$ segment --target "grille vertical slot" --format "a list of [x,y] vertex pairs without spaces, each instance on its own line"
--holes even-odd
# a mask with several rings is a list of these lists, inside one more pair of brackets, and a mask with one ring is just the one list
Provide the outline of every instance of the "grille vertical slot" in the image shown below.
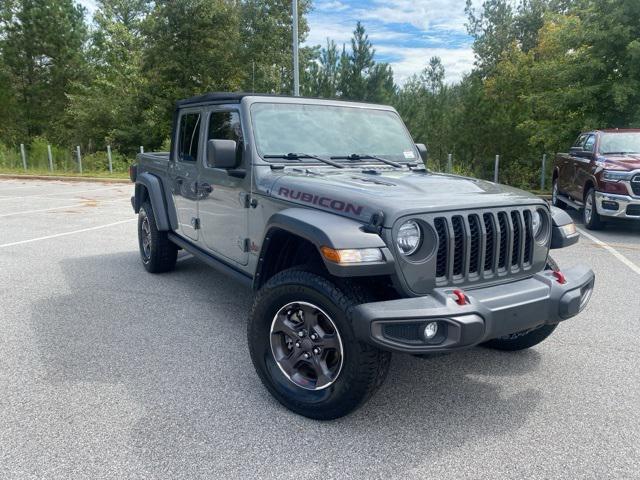
[[447,228],[445,219],[441,217],[435,219],[434,224],[438,239],[437,263],[436,266],[436,277],[445,277],[447,272],[448,242]]
[[465,259],[464,258],[464,230],[463,221],[461,216],[452,216],[452,221],[454,236],[454,251],[453,276],[461,276],[463,273]]
[[495,259],[494,253],[495,249],[495,244],[496,232],[494,218],[492,214],[488,213],[484,213],[483,217],[486,233],[485,259],[484,264],[484,271],[492,271]]

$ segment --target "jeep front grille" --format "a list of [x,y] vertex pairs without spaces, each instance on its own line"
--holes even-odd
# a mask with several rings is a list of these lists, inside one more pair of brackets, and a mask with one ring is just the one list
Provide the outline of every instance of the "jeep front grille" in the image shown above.
[[453,214],[449,216],[439,216],[433,219],[433,223],[438,241],[436,265],[436,282],[439,286],[466,280],[470,281],[518,272],[530,268],[534,249],[531,222],[531,212],[526,209],[511,209],[491,211],[480,214]]

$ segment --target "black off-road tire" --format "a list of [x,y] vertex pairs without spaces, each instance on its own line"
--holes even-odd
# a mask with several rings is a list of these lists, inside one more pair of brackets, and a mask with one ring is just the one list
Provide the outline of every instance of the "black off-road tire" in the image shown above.
[[[248,344],[252,361],[260,379],[272,395],[284,406],[296,413],[316,420],[332,420],[346,415],[355,410],[369,399],[385,379],[389,366],[391,354],[359,341],[355,336],[352,325],[352,308],[366,300],[357,286],[342,281],[340,287],[321,275],[297,269],[290,269],[278,273],[267,282],[256,295],[248,321]],[[291,381],[281,370],[272,352],[270,340],[271,326],[278,310],[293,302],[307,302],[318,307],[328,314],[338,331],[342,341],[342,367],[332,384],[320,390],[308,390]]]
[[[591,188],[584,197],[583,220],[586,228],[590,230],[598,230],[602,229],[604,225],[602,220],[599,214],[598,215],[596,204],[595,189]],[[589,216],[589,209],[590,208],[591,213]]]
[[[178,249],[176,245],[169,240],[168,236],[168,232],[158,230],[155,219],[154,213],[150,202],[147,200],[142,205],[139,211],[138,220],[138,236],[140,253],[143,265],[148,272],[153,273],[159,273],[171,271],[175,268]],[[145,238],[148,239],[148,248],[146,245]]]
[[[530,348],[540,343],[550,336],[559,324],[545,325],[539,327],[514,333],[506,336],[491,340],[483,344],[484,347],[506,351],[517,351]],[[546,270],[558,270],[558,266],[554,259],[549,256],[547,260]]]

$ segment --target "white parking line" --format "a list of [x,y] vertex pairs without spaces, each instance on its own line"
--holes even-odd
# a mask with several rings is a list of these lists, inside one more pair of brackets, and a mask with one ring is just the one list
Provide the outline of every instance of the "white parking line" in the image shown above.
[[135,221],[138,219],[134,218],[102,225],[62,233],[41,237],[4,244],[0,244],[0,248],[8,247],[25,244],[51,239],[64,236],[72,235],[85,232],[97,230],[106,228]]
[[20,196],[0,195],[0,199],[19,199],[39,197],[47,197],[59,195],[66,195],[73,194],[73,195],[81,193],[94,192],[108,190],[112,190],[118,188],[123,188],[123,185],[116,186],[106,187],[96,189],[86,190],[73,191],[73,190],[55,193],[45,194],[39,194]]
[[637,274],[640,275],[640,267],[634,263],[607,243],[588,233],[582,229],[577,228],[581,235],[582,235],[589,239],[606,250],[628,267]]
[[28,214],[45,212],[50,211],[64,209],[68,208],[83,207],[87,206],[85,202],[90,202],[94,201],[98,202],[98,205],[91,205],[92,209],[96,207],[103,203],[123,203],[123,205],[130,205],[130,201],[126,199],[108,200],[103,200],[101,199],[97,200],[91,199],[81,203],[79,203],[61,206],[42,209],[23,211],[13,212],[4,214],[0,214],[0,218],[18,215],[24,215]]

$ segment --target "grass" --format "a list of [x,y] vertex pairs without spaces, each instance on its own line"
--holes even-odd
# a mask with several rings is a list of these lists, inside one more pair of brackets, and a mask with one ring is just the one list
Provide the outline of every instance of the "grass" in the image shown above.
[[51,172],[47,169],[41,169],[33,168],[25,172],[23,168],[14,168],[0,167],[0,174],[33,176],[52,176],[64,178],[65,177],[74,177],[114,179],[129,179],[129,175],[128,172],[115,172],[111,173],[103,171],[85,171],[81,174],[77,172],[67,171],[55,171]]

